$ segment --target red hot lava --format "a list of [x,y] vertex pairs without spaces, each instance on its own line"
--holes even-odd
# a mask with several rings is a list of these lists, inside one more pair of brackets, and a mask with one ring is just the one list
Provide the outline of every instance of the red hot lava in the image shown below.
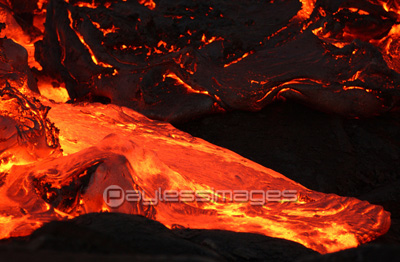
[[[257,164],[234,153],[177,130],[167,123],[151,120],[147,117],[172,121],[183,120],[203,114],[235,109],[257,110],[278,98],[299,100],[321,110],[353,116],[368,116],[390,110],[397,104],[399,79],[397,60],[399,7],[391,1],[344,1],[339,5],[322,1],[277,1],[249,4],[239,0],[233,8],[230,1],[196,3],[192,1],[131,1],[105,0],[91,1],[61,0],[20,2],[16,0],[1,2],[3,28],[1,41],[0,138],[0,237],[25,236],[48,221],[69,218],[91,212],[120,212],[143,215],[161,222],[170,227],[181,225],[186,227],[254,232],[295,241],[322,253],[332,252],[365,243],[387,232],[390,226],[390,215],[380,207],[357,199],[312,191],[278,173]],[[115,207],[107,206],[102,193],[112,185],[144,194],[154,201],[126,201]],[[194,202],[191,196],[177,202],[155,200],[159,189],[170,192],[202,192]],[[243,192],[254,192],[273,192],[274,200],[256,204],[243,200]],[[276,198],[277,192],[289,192],[290,199]],[[231,190],[242,190],[241,198],[230,194]],[[238,6],[244,9],[242,15],[235,11]],[[109,104],[90,103],[98,101]]]

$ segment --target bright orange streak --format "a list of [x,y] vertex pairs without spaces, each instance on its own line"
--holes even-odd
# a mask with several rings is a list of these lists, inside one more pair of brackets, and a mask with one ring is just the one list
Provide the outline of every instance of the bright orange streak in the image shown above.
[[212,36],[210,39],[207,40],[206,36],[204,35],[206,34],[203,34],[201,40],[205,45],[207,45],[215,41],[225,40],[221,37]]
[[97,60],[96,55],[95,57],[94,53],[90,47],[85,41],[83,37],[80,33],[79,31],[74,29],[73,24],[72,14],[70,10],[68,10],[68,16],[70,21],[70,25],[71,29],[75,31],[76,34],[81,42],[86,48],[89,52],[91,56],[92,60],[95,64],[103,67],[112,68],[113,66],[102,62]]
[[241,57],[240,57],[237,59],[229,63],[224,65],[225,68],[231,66],[229,65],[235,64],[242,60],[248,56],[254,53],[254,51],[251,51],[246,53]]
[[179,84],[183,86],[187,89],[189,93],[197,93],[202,94],[209,95],[209,92],[207,91],[201,91],[193,89],[191,86],[186,83],[175,74],[176,73],[171,72],[163,76],[165,81],[165,77],[168,77],[176,80]]
[[[348,8],[348,10],[354,13],[357,13],[361,15],[369,15],[370,13],[366,11],[355,8]],[[339,11],[341,10],[340,8]]]
[[101,31],[102,31],[103,35],[105,36],[110,33],[116,33],[119,28],[117,28],[113,25],[112,24],[112,28],[108,29],[103,29],[99,23],[92,21],[92,22],[95,27]]
[[371,93],[369,92],[373,92],[373,90],[369,89],[361,88],[363,87],[353,86],[345,86],[344,85],[343,90],[347,91],[348,90],[360,90],[365,91]]

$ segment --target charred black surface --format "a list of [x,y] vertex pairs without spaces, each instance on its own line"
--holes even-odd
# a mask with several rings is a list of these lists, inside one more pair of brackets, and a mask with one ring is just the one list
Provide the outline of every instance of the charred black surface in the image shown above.
[[[81,260],[84,253],[99,260],[122,257],[139,261],[264,261],[291,261],[304,256],[317,254],[314,251],[307,249],[301,245],[287,240],[278,239],[256,234],[201,230],[170,230],[160,223],[143,217],[123,214],[94,213],[87,215],[81,216],[72,220],[52,222],[37,230],[26,240],[11,239],[6,242],[0,243],[0,254],[4,257],[14,253],[14,259],[17,255],[15,252],[29,246],[33,247],[34,253],[30,253],[31,257],[46,257],[61,253]],[[64,257],[57,261],[66,261]],[[28,254],[25,249],[22,253]]]
[[[343,2],[343,7],[318,1],[313,13],[308,16],[298,13],[302,7],[298,1],[275,1],[271,2],[255,1],[200,1],[156,1],[155,9],[151,10],[135,1],[71,1],[51,0],[48,6],[44,40],[36,43],[36,57],[48,74],[65,82],[72,100],[90,100],[101,96],[112,103],[130,107],[152,118],[176,122],[183,121],[206,114],[236,109],[251,111],[259,110],[278,98],[286,98],[300,101],[319,110],[337,113],[342,115],[367,117],[390,110],[397,102],[399,94],[397,90],[400,78],[393,68],[388,66],[379,49],[367,41],[385,37],[396,22],[397,16],[393,13],[377,10],[366,17],[347,11],[355,5],[350,2]],[[338,40],[347,42],[343,48],[336,47],[329,37],[319,37],[312,31],[320,27]],[[374,11],[375,4],[369,3],[358,7]],[[369,37],[360,37],[372,27],[374,31]],[[344,31],[352,35],[344,40]]]

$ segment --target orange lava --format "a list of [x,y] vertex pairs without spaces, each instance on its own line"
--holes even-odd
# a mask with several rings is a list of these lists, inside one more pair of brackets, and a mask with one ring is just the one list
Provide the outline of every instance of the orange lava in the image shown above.
[[[216,229],[260,233],[268,236],[292,240],[321,253],[327,253],[354,247],[372,240],[388,231],[390,224],[390,214],[381,207],[355,198],[326,194],[310,190],[278,173],[249,160],[233,152],[189,135],[176,129],[170,124],[151,120],[130,109],[113,105],[89,104],[74,105],[65,103],[69,98],[63,83],[55,89],[50,79],[39,79],[39,89],[44,97],[27,92],[26,96],[30,99],[36,98],[51,108],[48,114],[45,108],[31,114],[36,117],[48,118],[60,130],[59,137],[63,155],[41,153],[39,143],[19,143],[27,137],[19,137],[15,122],[16,115],[31,108],[27,102],[22,102],[19,108],[5,97],[0,97],[0,127],[0,154],[0,177],[4,183],[0,188],[0,238],[26,236],[48,221],[65,219],[92,212],[119,212],[145,215],[170,227],[177,225],[193,228]],[[183,190],[204,191],[208,196],[221,197],[216,191],[239,190],[252,191],[295,190],[297,201],[267,201],[261,205],[253,205],[248,202],[234,201],[228,196],[223,203],[216,201],[182,201],[178,203],[161,202],[153,206],[144,206],[140,203],[125,202],[121,206],[113,208],[106,205],[103,198],[103,192],[109,185],[117,185],[126,190],[142,189],[149,198],[155,198],[157,190]],[[4,11],[0,17],[8,26],[1,32],[28,49],[30,67],[42,68],[34,59],[34,40],[25,35],[9,12]],[[314,9],[315,0],[301,0],[303,7],[294,20],[303,22],[309,19]],[[399,25],[394,25],[387,38],[373,43],[389,52],[392,39],[397,39],[400,31]],[[90,53],[94,64],[104,67],[113,67],[99,60],[81,34],[74,27],[70,12],[71,26]],[[190,93],[211,94],[193,88],[174,73],[168,72],[163,76],[173,79]],[[90,178],[83,191],[80,187],[73,189],[68,196],[63,195],[62,189],[80,181],[83,186],[85,178]],[[152,11],[157,7],[153,0],[137,0]],[[381,2],[386,11],[398,12],[398,6]],[[215,36],[208,39],[203,34],[202,43],[208,44],[223,39]],[[223,66],[228,67],[252,55],[252,51]],[[158,46],[173,52],[177,49],[160,40]],[[105,34],[115,32],[118,28],[102,29],[96,22],[94,25]],[[28,121],[23,123],[23,128],[34,129],[36,124]],[[93,8],[97,6],[94,2],[77,4],[82,7]],[[55,195],[60,198],[57,207],[47,200],[54,199]],[[264,81],[248,80],[252,84],[263,84]],[[44,194],[37,188],[52,188]],[[315,29],[314,33],[323,37],[321,29]],[[295,84],[302,78],[281,85]],[[280,92],[293,91],[288,87]],[[46,1],[41,0],[39,4],[41,8]],[[123,44],[122,49],[131,48]],[[350,85],[347,90],[357,88]],[[342,41],[337,45],[346,45]],[[37,23],[42,27],[41,20]]]
[[[160,202],[154,206],[154,211],[144,214],[165,224],[170,227],[177,224],[192,228],[219,229],[260,233],[273,237],[283,238],[298,242],[321,253],[332,252],[353,247],[373,239],[385,233],[390,228],[390,215],[381,207],[353,198],[321,193],[310,190],[274,171],[259,165],[233,152],[189,135],[176,129],[170,124],[151,120],[130,109],[112,105],[90,104],[74,105],[58,103],[52,103],[42,99],[45,104],[52,107],[47,117],[60,129],[60,142],[64,156],[52,157],[26,165],[14,165],[9,171],[4,184],[0,189],[0,238],[26,235],[50,220],[70,218],[85,213],[109,210],[113,212],[136,213],[143,214],[133,207],[139,204],[124,203],[121,207],[112,208],[105,205],[102,195],[105,188],[112,184],[120,186],[127,190],[141,187],[149,198],[154,198],[157,190],[201,190],[212,195],[215,190],[297,190],[297,201],[268,201],[263,205],[253,205],[247,202],[224,202],[190,202],[170,203]],[[45,201],[35,190],[32,181],[41,181],[59,189],[74,180],[73,174],[87,175],[83,168],[100,162],[85,191],[79,193],[74,203],[66,208],[56,208]]]

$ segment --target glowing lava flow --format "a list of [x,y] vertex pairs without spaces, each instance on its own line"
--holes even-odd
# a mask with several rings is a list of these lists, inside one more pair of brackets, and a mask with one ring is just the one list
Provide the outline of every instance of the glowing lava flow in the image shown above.
[[[3,184],[0,190],[0,238],[27,235],[44,223],[51,220],[73,217],[84,213],[105,211],[141,214],[159,221],[170,227],[177,225],[194,228],[219,229],[248,232],[255,232],[298,242],[321,253],[326,253],[356,246],[385,233],[390,228],[390,215],[382,208],[357,199],[312,191],[274,171],[259,165],[230,151],[189,135],[176,129],[170,124],[151,120],[130,109],[113,105],[89,104],[76,105],[51,103],[42,99],[47,106],[52,106],[47,118],[60,129],[59,137],[64,156],[58,157],[53,155],[41,161],[23,166],[14,166],[2,175]],[[273,190],[297,190],[297,201],[268,201],[263,205],[254,205],[241,201],[231,202],[229,198],[224,202],[212,201],[200,202],[184,201],[173,203],[160,201],[157,205],[146,205],[142,202],[124,202],[121,206],[113,208],[106,205],[103,198],[103,191],[111,185],[117,185],[126,190],[141,190],[146,193],[146,198],[154,198],[157,190],[200,190],[212,196],[215,191],[240,190],[260,190],[265,192]],[[24,151],[24,147],[13,144],[8,146]],[[2,137],[8,139],[10,131],[3,131]],[[9,98],[5,95],[3,103],[7,106]],[[6,127],[8,122],[2,122]]]
[[[7,89],[0,98],[0,238],[28,235],[43,224],[52,220],[69,218],[91,212],[120,212],[143,215],[161,222],[170,227],[178,225],[194,228],[217,229],[259,233],[298,242],[321,253],[325,253],[353,247],[371,240],[387,232],[390,226],[390,214],[382,208],[357,199],[312,191],[274,171],[259,165],[230,151],[184,133],[166,123],[154,121],[130,109],[113,105],[87,104],[77,105],[54,103],[38,97],[51,111],[34,100],[35,95],[27,92],[25,96],[12,89]],[[146,205],[143,200],[125,202],[117,207],[106,206],[103,196],[104,189],[114,184],[125,190],[143,191],[154,205]],[[228,195],[231,190],[246,192],[258,192],[256,199],[260,200],[259,192],[296,192],[296,201],[268,201],[256,204]],[[293,88],[304,82],[314,82],[322,86],[325,82],[300,78],[292,78],[292,80],[283,79],[279,86],[267,92],[258,102],[275,92],[279,95],[302,95]],[[174,203],[157,199],[156,194],[161,191],[166,192],[203,191],[197,202],[188,199]],[[104,67],[115,67],[100,60],[79,31],[73,28],[74,22],[69,10],[69,24],[91,56],[94,64]],[[306,22],[311,16],[316,2],[303,0],[301,9],[291,23]],[[190,94],[197,93],[210,96],[208,92],[194,89],[175,73],[167,71],[162,78],[172,78]],[[33,45],[31,39],[24,39],[19,27],[14,35],[12,26],[5,29],[4,33],[27,46],[32,60]],[[248,60],[254,54],[251,50],[223,67],[243,72],[238,65]],[[178,48],[160,40],[156,46],[172,53]],[[140,3],[152,10],[158,9],[153,1],[141,0]],[[261,85],[268,84],[267,79],[256,80],[245,79],[246,87],[248,82]],[[57,91],[60,101],[68,101],[68,96],[62,89]],[[9,13],[5,13],[3,20],[11,25],[16,24]],[[93,23],[104,35],[118,30],[114,26],[108,31]],[[207,41],[204,33],[201,42],[206,45],[221,38],[213,37]],[[97,5],[93,3],[77,3],[82,7],[95,9]],[[43,90],[51,90],[53,83],[49,80],[46,85],[39,83]],[[345,86],[343,90],[364,90],[357,86]],[[350,80],[357,81],[361,71],[357,71]],[[399,32],[396,24],[389,33],[394,35]],[[267,72],[281,71],[272,66]],[[316,29],[314,33],[323,35],[322,29]],[[257,65],[266,63],[261,60],[251,66]],[[125,98],[130,91],[120,95]],[[268,50],[263,56],[271,56]],[[217,79],[210,78],[219,86]],[[304,23],[303,30],[307,28],[308,23]],[[217,196],[224,201],[215,201]],[[388,11],[396,8],[387,6]],[[130,45],[122,45],[124,50]],[[304,66],[299,64],[294,70]],[[390,47],[390,41],[384,45]]]

